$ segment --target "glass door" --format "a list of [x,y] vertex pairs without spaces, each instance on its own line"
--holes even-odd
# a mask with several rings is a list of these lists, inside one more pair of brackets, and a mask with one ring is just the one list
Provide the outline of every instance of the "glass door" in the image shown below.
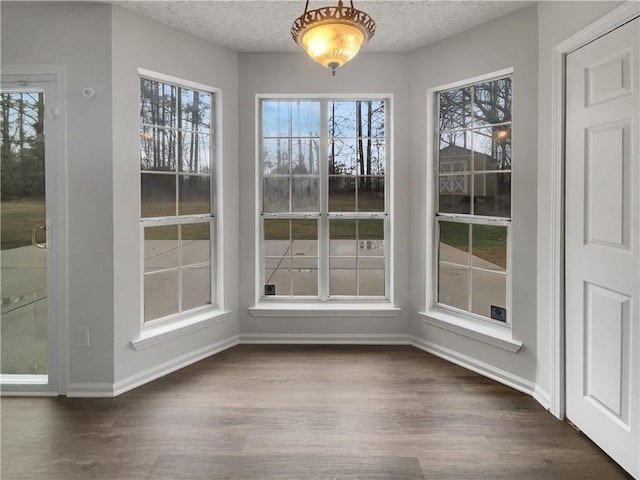
[[53,385],[50,379],[52,356],[49,348],[51,328],[48,292],[50,229],[47,207],[47,171],[49,167],[45,159],[45,138],[49,121],[45,119],[45,88],[16,85],[14,89],[3,82],[0,97],[0,151],[1,155],[0,188],[0,277],[1,299],[0,322],[0,374],[3,390],[48,390]]

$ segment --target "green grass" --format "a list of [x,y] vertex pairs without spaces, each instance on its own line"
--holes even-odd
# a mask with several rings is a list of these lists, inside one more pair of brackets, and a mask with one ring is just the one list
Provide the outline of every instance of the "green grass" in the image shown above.
[[[23,200],[2,201],[0,209],[0,245],[2,250],[31,245],[32,230],[35,225],[45,225],[45,213],[44,200],[34,199],[27,199]],[[41,231],[38,236],[37,241],[44,242],[44,235]]]
[[[506,227],[498,226],[472,225],[473,250],[473,255],[505,268],[506,266],[507,231]],[[440,241],[443,243],[466,252],[469,252],[469,225],[462,223],[440,221]]]
[[[354,240],[357,238],[364,240],[384,240],[384,220],[368,220],[338,219],[336,220],[330,220],[330,239],[335,240]],[[315,220],[291,220],[291,233],[289,229],[289,224],[290,220],[270,219],[264,219],[265,240],[288,240],[291,238],[294,240],[318,240],[317,228],[318,222]]]

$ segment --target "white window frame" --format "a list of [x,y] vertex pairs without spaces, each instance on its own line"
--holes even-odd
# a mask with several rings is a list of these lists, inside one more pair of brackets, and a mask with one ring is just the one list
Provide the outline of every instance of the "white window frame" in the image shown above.
[[[228,315],[223,306],[222,237],[221,221],[222,203],[222,119],[222,90],[215,87],[140,68],[138,72],[138,99],[140,99],[140,79],[144,78],[154,81],[168,83],[177,87],[209,93],[212,101],[212,107],[210,135],[210,146],[211,169],[210,178],[210,195],[211,213],[168,217],[140,217],[140,293],[140,336],[131,343],[138,350],[150,346],[175,336],[180,333],[185,333],[224,320]],[[144,248],[144,227],[152,227],[209,222],[210,228],[210,304],[205,305],[148,321],[144,321],[144,265],[145,261]],[[144,171],[138,168],[140,177]]]
[[[249,308],[253,316],[271,316],[275,314],[287,314],[287,310],[299,308],[298,313],[312,312],[308,308],[324,310],[328,314],[336,308],[342,311],[351,311],[353,316],[359,316],[367,311],[368,305],[379,312],[380,316],[397,315],[401,309],[392,307],[394,297],[393,286],[393,115],[393,94],[340,94],[336,95],[282,94],[257,94],[255,106],[255,169],[255,230],[256,234],[255,251],[255,307]],[[320,170],[319,191],[320,213],[276,213],[262,214],[262,192],[263,178],[260,148],[262,129],[261,102],[265,100],[302,101],[320,101]],[[385,188],[385,212],[373,213],[328,212],[328,103],[334,101],[353,101],[382,100],[386,102],[386,118],[385,139],[386,143]],[[329,296],[329,219],[385,219],[385,296]],[[271,219],[318,219],[318,296],[278,296],[270,297],[264,295],[263,222],[264,218]]]
[[[512,271],[513,261],[512,226],[507,225],[507,289],[506,296],[507,322],[495,321],[482,316],[438,303],[438,262],[439,258],[438,245],[439,234],[437,217],[439,176],[439,118],[438,93],[444,91],[484,82],[513,75],[513,67],[430,88],[427,92],[427,118],[428,132],[426,139],[427,164],[425,184],[433,189],[426,197],[426,245],[425,266],[426,276],[425,309],[419,312],[424,324],[430,327],[435,327],[459,334],[510,352],[515,353],[522,347],[522,343],[512,337],[513,310],[512,305]],[[476,220],[480,224],[498,225],[506,219],[485,218]],[[459,214],[452,214],[448,219],[462,219],[469,216]],[[511,220],[513,217],[513,163],[512,166],[512,207]],[[512,98],[515,90],[512,83]]]

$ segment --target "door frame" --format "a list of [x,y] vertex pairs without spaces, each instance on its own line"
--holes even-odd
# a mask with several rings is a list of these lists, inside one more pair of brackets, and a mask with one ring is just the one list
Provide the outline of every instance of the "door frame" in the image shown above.
[[640,15],[640,3],[632,0],[625,3],[552,48],[552,62],[551,69],[552,83],[551,87],[552,117],[551,121],[552,131],[550,140],[551,148],[549,186],[549,210],[545,212],[546,223],[545,229],[549,234],[551,248],[550,255],[550,267],[548,272],[538,272],[545,278],[539,285],[545,285],[545,294],[549,301],[547,313],[550,320],[549,340],[550,389],[550,412],[563,421],[566,415],[565,378],[565,260],[564,256],[565,242],[565,144],[566,117],[565,99],[566,72],[565,68],[567,55],[619,27]]
[[48,371],[48,382],[41,384],[32,383],[27,380],[2,384],[2,395],[9,396],[56,396],[67,392],[68,367],[67,314],[68,310],[67,241],[67,163],[65,135],[66,129],[66,65],[2,65],[1,83],[40,87],[53,96],[53,101],[45,101],[46,117],[56,119],[54,126],[45,137],[45,159],[53,157],[52,168],[45,169],[46,189],[46,224],[51,227],[51,232],[47,236],[47,244],[53,245],[53,254],[48,253],[47,264],[48,332],[47,345],[51,364]]

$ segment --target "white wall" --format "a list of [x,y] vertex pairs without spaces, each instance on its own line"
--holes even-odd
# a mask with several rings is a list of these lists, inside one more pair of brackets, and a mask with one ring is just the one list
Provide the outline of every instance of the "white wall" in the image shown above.
[[[536,376],[536,202],[537,118],[537,7],[532,6],[418,50],[411,53],[411,184],[411,275],[411,332],[436,347],[468,358],[468,364],[484,364],[497,371],[506,372],[503,376],[513,377],[517,383],[532,384]],[[431,195],[434,185],[425,185],[426,167],[426,135],[432,134],[432,125],[426,122],[427,89],[513,67],[513,102],[512,245],[512,300],[511,313],[513,337],[524,344],[519,352],[514,354],[458,334],[424,323],[416,312],[427,309],[425,291],[432,286],[426,284],[425,258],[426,231],[431,235],[432,224],[426,213],[426,195]]]
[[[67,296],[64,300],[68,310],[68,383],[73,384],[111,384],[114,378],[113,357],[113,261],[112,192],[111,57],[110,53],[111,19],[110,7],[103,5],[82,5],[2,4],[2,68],[31,64],[56,65],[66,68],[66,88],[58,101],[63,113],[59,119],[66,131],[66,158],[59,158],[58,162],[67,184],[67,245],[59,245],[67,251]],[[75,347],[74,333],[78,327],[89,327],[91,347]],[[94,88],[97,94],[91,99],[84,98],[81,92],[84,87]]]
[[548,285],[550,281],[552,240],[550,234],[549,223],[550,213],[554,208],[551,204],[549,191],[553,176],[551,166],[552,146],[548,140],[552,135],[552,79],[551,72],[552,48],[619,6],[622,2],[568,2],[539,2],[538,7],[539,56],[538,151],[538,258],[538,286],[537,293],[538,317],[537,321],[538,339],[538,363],[536,382],[541,390],[551,393],[551,381],[552,375],[550,362],[552,345],[550,341],[551,327],[549,315],[550,298]]
[[[408,54],[372,54],[364,50],[353,60],[338,70],[334,78],[329,71],[313,61],[305,53],[280,54],[240,53],[240,181],[239,188],[242,201],[240,207],[240,273],[240,327],[242,334],[302,334],[310,336],[321,334],[371,334],[375,335],[404,334],[408,331],[409,277],[409,219],[408,215],[410,199],[408,188],[410,174],[409,149],[409,107]],[[255,94],[350,94],[359,95],[367,94],[393,94],[393,100],[395,189],[394,194],[395,242],[395,305],[404,308],[400,316],[391,318],[351,318],[338,316],[319,318],[253,318],[246,309],[253,305],[255,294],[255,221]]]
[[[181,363],[185,358],[238,335],[237,309],[238,303],[238,191],[238,61],[236,53],[187,34],[170,28],[115,6],[112,19],[113,105],[113,181],[114,267],[115,379],[116,385],[128,385],[147,379]],[[224,238],[224,287],[223,307],[233,312],[225,322],[196,331],[139,351],[133,349],[129,343],[139,334],[141,293],[140,286],[140,232],[139,209],[140,200],[138,67],[222,89],[223,121],[219,127],[223,133],[223,204],[218,214]]]

